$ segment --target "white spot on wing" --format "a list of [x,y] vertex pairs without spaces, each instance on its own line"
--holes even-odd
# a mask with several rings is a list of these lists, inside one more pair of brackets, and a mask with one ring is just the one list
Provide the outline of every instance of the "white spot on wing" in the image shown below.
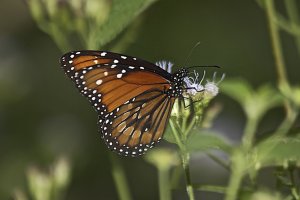
[[96,85],[100,85],[103,81],[100,79],[96,81]]
[[107,52],[103,52],[99,55],[104,56],[108,53]]
[[122,76],[122,74],[117,74],[117,78],[121,78]]

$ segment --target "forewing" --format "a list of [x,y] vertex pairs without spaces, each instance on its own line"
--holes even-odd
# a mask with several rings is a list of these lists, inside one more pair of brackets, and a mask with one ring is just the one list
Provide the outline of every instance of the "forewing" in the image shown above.
[[[162,90],[168,89],[170,86],[169,76],[170,74],[155,65],[133,57],[108,52],[98,51],[79,51],[75,52],[71,52],[64,55],[61,59],[61,65],[68,77],[75,83],[81,94],[88,98],[92,105],[101,116],[106,111],[110,112],[125,102],[149,89],[156,88]],[[153,71],[162,70],[164,73],[160,74]],[[142,67],[143,63],[146,66]]]

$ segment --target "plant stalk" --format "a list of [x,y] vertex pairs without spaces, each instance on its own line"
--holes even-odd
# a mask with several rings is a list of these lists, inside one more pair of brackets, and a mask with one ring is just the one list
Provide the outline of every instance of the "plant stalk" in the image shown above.
[[170,125],[172,130],[173,135],[179,148],[180,155],[181,159],[181,161],[184,171],[186,183],[186,189],[190,200],[194,200],[195,199],[194,195],[194,191],[192,185],[190,177],[190,171],[189,166],[190,156],[187,150],[186,149],[185,145],[182,140],[183,139],[181,138],[186,139],[186,135],[180,131],[180,129],[177,125],[176,121],[171,119],[170,121]]
[[237,198],[238,191],[243,177],[242,173],[239,172],[241,171],[233,171],[229,184],[229,186],[227,190],[227,192],[226,199],[224,200],[236,200]]
[[188,152],[184,150],[185,151],[181,151],[181,153],[182,163],[185,175],[186,184],[186,188],[189,199],[190,200],[195,200],[194,191],[191,181],[190,174],[189,161],[190,163],[190,156]]
[[176,126],[176,121],[172,119],[169,120],[169,121],[171,129],[172,129],[172,133],[176,141],[176,143],[181,151],[181,149],[185,149],[184,148],[183,146],[184,146],[180,138],[179,132],[176,130],[180,130],[178,128],[178,126]]
[[236,200],[237,198],[238,193],[244,174],[244,169],[246,165],[246,161],[244,155],[245,154],[238,150],[236,151],[232,158],[232,175],[231,173],[229,184],[227,189],[226,196],[225,200]]
[[226,188],[222,186],[208,185],[193,185],[195,189],[202,191],[209,192],[218,193],[222,194],[226,193]]
[[292,126],[295,121],[297,118],[298,114],[298,110],[297,110],[294,108],[290,108],[289,111],[286,116],[284,120],[280,125],[276,132],[275,131],[274,136],[278,136],[281,137],[287,134],[287,133]]
[[242,141],[243,148],[247,151],[246,152],[250,149],[253,143],[254,138],[255,134],[255,131],[257,127],[257,123],[258,123],[256,118],[254,118],[248,117],[245,129],[244,134]]
[[299,200],[300,199],[300,195],[297,187],[294,175],[294,169],[290,169],[288,170],[291,182],[292,183],[291,192],[295,200]]
[[226,200],[236,200],[240,186],[244,176],[244,172],[247,167],[247,161],[246,159],[247,155],[253,144],[253,141],[258,122],[258,119],[253,117],[248,117],[247,122],[245,129],[244,134],[242,141],[242,146],[239,148],[237,150],[233,155],[232,153],[232,172],[227,190]]
[[159,168],[158,170],[159,174],[159,190],[160,200],[171,200],[170,185],[168,173],[168,169]]
[[120,200],[131,200],[132,198],[129,191],[128,182],[127,182],[125,174],[121,164],[116,156],[112,153],[110,153],[110,157],[112,168],[112,174],[113,178],[118,194]]
[[273,0],[265,0],[267,19],[268,19],[270,34],[272,45],[273,53],[275,60],[275,64],[278,77],[278,84],[281,85],[288,85],[287,77],[285,69],[284,59],[283,57],[281,44],[280,42],[279,29],[276,23],[275,24],[276,15],[275,11],[274,2]]
[[230,166],[228,166],[228,164],[222,159],[216,156],[211,153],[206,153],[207,156],[221,166],[225,169],[229,171],[231,171]]
[[[286,8],[289,19],[291,23],[290,23],[293,30],[297,30],[297,29],[300,25],[300,20],[299,15],[297,9],[297,5],[296,0],[288,0],[283,2],[285,2],[285,4]],[[300,34],[296,35],[294,35],[295,41],[298,51],[299,55],[300,53]]]

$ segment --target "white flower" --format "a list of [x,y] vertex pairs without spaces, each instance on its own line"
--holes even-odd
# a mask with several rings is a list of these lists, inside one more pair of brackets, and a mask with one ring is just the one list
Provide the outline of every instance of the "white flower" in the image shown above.
[[195,77],[186,77],[185,76],[184,81],[186,85],[187,91],[187,93],[194,96],[198,92],[204,91],[205,87],[201,84],[204,79],[205,75],[205,70],[204,72],[201,80],[199,81],[201,82],[198,82],[199,72],[198,74],[195,70],[194,73]]
[[169,61],[163,61],[165,60],[161,61],[157,61],[155,64],[161,68],[165,70],[169,73],[173,72],[172,71],[172,69],[173,63]]
[[205,92],[211,94],[211,96],[216,96],[218,94],[219,90],[218,86],[213,82],[207,82],[204,87],[205,88]]
[[209,95],[213,97],[214,97],[218,94],[219,90],[218,84],[224,80],[225,76],[225,74],[223,73],[221,78],[217,83],[216,80],[216,72],[214,72],[212,81],[206,80],[207,82],[204,86],[204,92]]
[[184,81],[186,85],[186,89],[187,89],[186,93],[190,95],[194,96],[198,93],[201,92],[208,96],[213,97],[214,97],[218,94],[219,90],[218,84],[225,78],[225,73],[224,75],[223,73],[221,78],[217,83],[216,80],[216,72],[214,72],[213,76],[212,81],[206,80],[206,84],[204,85],[202,85],[205,75],[206,74],[204,70],[202,78],[200,81],[198,81],[199,73],[198,74],[195,70],[194,73],[195,77],[186,77],[184,80]]

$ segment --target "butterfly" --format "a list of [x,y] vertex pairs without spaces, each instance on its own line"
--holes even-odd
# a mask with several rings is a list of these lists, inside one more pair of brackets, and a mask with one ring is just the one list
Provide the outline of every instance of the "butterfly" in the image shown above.
[[60,62],[65,73],[75,84],[81,94],[87,98],[98,114],[98,121],[99,131],[104,141],[110,150],[114,151],[121,155],[134,157],[142,155],[155,145],[161,140],[173,106],[176,99],[183,97],[183,93],[186,88],[183,80],[188,76],[188,69],[183,68],[172,74],[161,67],[162,63],[156,64],[134,57],[106,51],[98,51],[86,50],[84,51],[74,51],[67,53],[61,57]]

